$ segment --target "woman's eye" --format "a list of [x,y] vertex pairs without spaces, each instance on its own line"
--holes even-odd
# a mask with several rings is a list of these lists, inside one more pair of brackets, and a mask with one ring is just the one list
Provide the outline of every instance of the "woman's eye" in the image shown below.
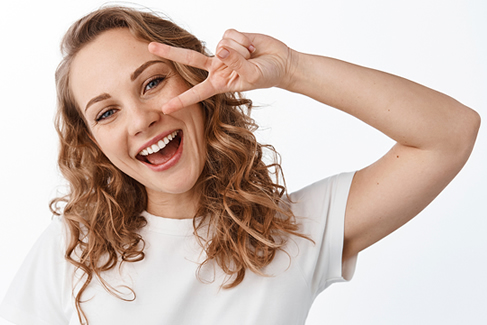
[[110,109],[106,111],[97,117],[96,120],[98,122],[105,119],[109,118],[110,116],[114,114],[115,110],[114,109]]
[[164,79],[163,77],[159,77],[154,79],[153,79],[147,83],[145,87],[144,88],[144,93],[158,86]]

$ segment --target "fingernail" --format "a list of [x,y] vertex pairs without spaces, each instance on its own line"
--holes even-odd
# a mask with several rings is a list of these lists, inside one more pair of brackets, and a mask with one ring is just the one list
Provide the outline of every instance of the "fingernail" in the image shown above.
[[217,54],[217,55],[220,59],[224,59],[228,57],[229,53],[229,51],[223,48],[223,49],[220,50]]
[[255,50],[255,47],[251,44],[248,48],[248,49],[252,54]]

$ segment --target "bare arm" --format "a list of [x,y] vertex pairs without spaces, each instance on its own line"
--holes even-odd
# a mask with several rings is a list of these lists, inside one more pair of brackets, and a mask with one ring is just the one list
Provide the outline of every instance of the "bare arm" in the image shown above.
[[230,30],[225,35],[217,49],[219,57],[209,58],[197,53],[161,45],[152,45],[151,51],[160,56],[210,71],[208,79],[165,104],[162,109],[169,113],[192,103],[198,102],[219,92],[248,90],[275,86],[305,95],[350,114],[379,130],[397,142],[389,152],[373,164],[357,172],[352,183],[345,218],[345,239],[343,256],[344,261],[389,234],[410,220],[432,201],[463,167],[472,150],[480,123],[479,115],[450,97],[405,79],[385,73],[326,57],[300,53],[290,49],[282,43],[268,36],[256,34],[245,34]]
[[445,95],[405,79],[385,73],[329,58],[292,52],[294,62],[291,77],[283,84],[283,88],[306,95],[350,114],[379,130],[397,142],[388,153],[373,164],[357,172],[353,181],[346,210],[344,260],[352,256],[394,231],[415,216],[435,198],[460,170],[467,160],[473,147],[480,123],[479,115],[474,111]]

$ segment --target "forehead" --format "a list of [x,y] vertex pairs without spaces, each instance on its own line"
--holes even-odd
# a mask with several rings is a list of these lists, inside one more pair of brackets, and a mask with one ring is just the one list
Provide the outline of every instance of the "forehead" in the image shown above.
[[158,59],[158,57],[150,53],[147,48],[148,43],[137,39],[125,28],[120,29],[115,29],[104,32],[98,36],[91,42],[84,46],[76,55],[73,60],[70,71],[70,87],[78,104],[82,107],[89,100],[90,96],[96,96],[104,92],[108,93],[122,81],[130,80],[130,75],[142,64],[148,61]]
[[126,28],[111,30],[104,32],[98,36],[91,42],[85,45],[76,55],[72,63],[70,78],[76,79],[80,76],[86,75],[86,72],[98,69],[100,70],[106,67],[117,67],[123,69],[136,68],[136,65],[145,60],[155,57],[147,49],[148,43],[135,38]]

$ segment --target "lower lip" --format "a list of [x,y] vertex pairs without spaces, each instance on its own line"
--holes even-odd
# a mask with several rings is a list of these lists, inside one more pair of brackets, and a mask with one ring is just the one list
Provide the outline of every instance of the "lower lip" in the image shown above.
[[183,149],[183,144],[184,134],[182,134],[181,137],[180,144],[177,151],[176,152],[168,161],[162,164],[158,165],[154,165],[146,162],[142,162],[152,170],[158,172],[166,170],[172,167],[177,164],[180,159],[182,155]]

